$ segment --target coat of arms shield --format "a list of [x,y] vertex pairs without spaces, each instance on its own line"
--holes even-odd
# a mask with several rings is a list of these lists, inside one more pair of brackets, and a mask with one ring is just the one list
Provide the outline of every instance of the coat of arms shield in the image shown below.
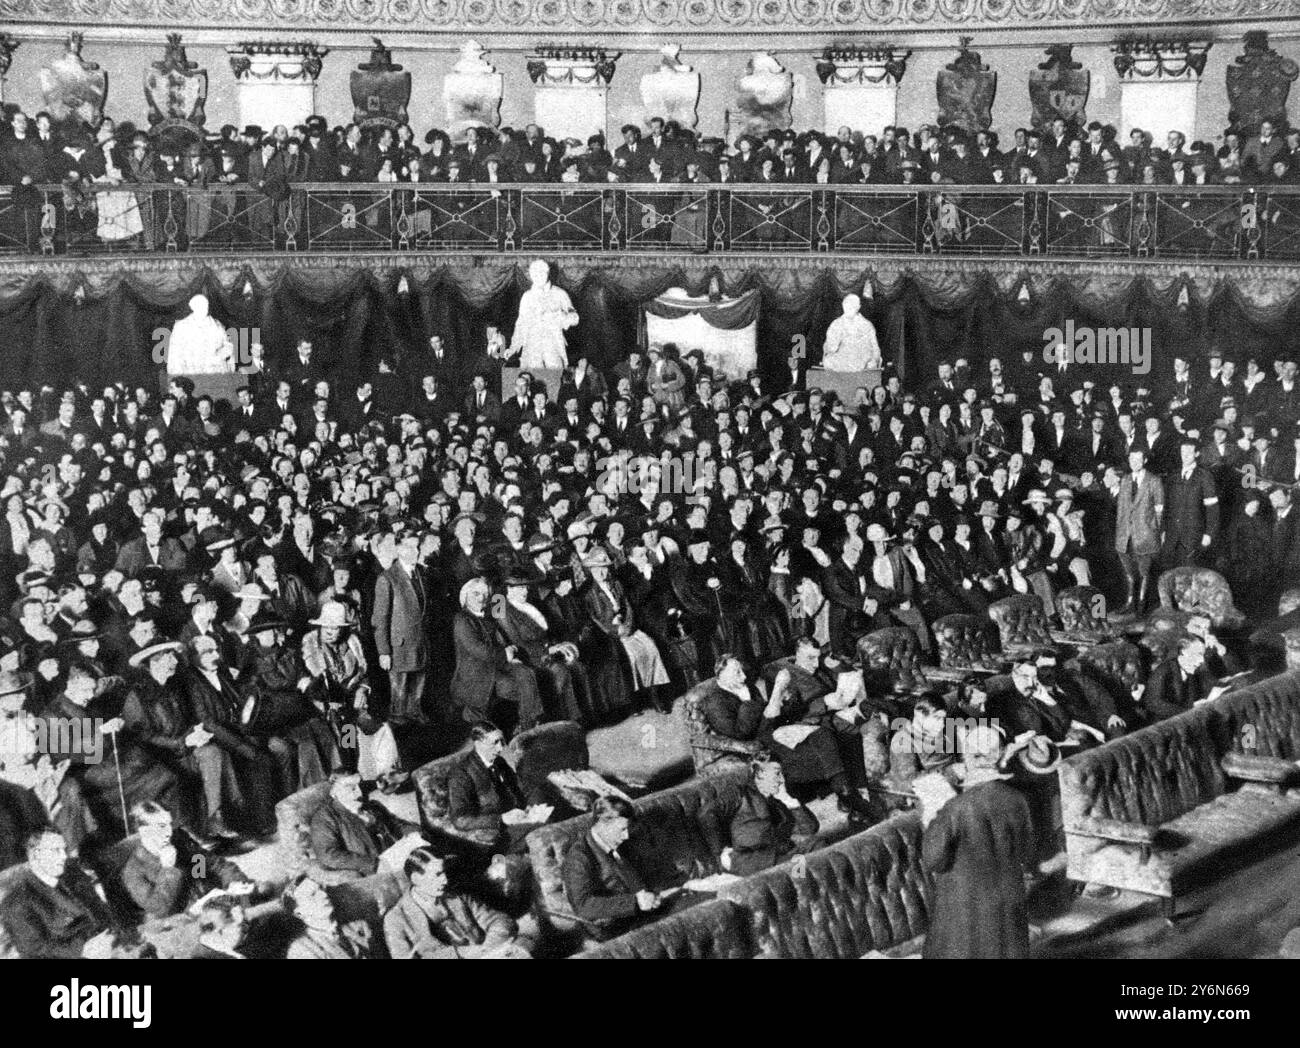
[[412,88],[411,73],[403,71],[403,66],[392,62],[391,53],[378,38],[372,38],[374,44],[369,61],[360,65],[351,73],[350,88],[355,110],[353,120],[362,127],[381,126],[395,127],[407,121],[407,108]]
[[1254,134],[1264,119],[1270,119],[1278,127],[1286,124],[1286,103],[1292,83],[1300,73],[1300,64],[1279,54],[1269,47],[1267,31],[1247,31],[1244,40],[1245,51],[1226,72],[1227,91],[1230,105],[1229,118],[1233,126],[1244,135]]
[[144,90],[149,109],[148,117],[151,128],[174,120],[201,128],[206,118],[204,109],[208,86],[207,73],[188,59],[179,33],[168,34],[164,57],[152,65],[145,75]]
[[1072,60],[1072,44],[1058,44],[1047,47],[1048,60],[1029,73],[1029,94],[1033,110],[1032,123],[1035,130],[1049,125],[1054,119],[1061,118],[1069,125],[1078,128],[1087,123],[1085,109],[1090,87],[1090,74],[1082,65]]
[[962,37],[959,53],[955,60],[937,74],[936,86],[939,109],[938,120],[941,125],[955,125],[971,133],[988,129],[992,123],[991,111],[997,84],[997,74],[981,61],[980,54],[967,48],[972,37]]
[[65,53],[41,68],[39,79],[46,109],[56,123],[78,122],[92,126],[98,123],[102,115],[107,89],[107,74],[98,64],[82,59],[81,52],[84,36],[79,32],[72,32],[68,38]]

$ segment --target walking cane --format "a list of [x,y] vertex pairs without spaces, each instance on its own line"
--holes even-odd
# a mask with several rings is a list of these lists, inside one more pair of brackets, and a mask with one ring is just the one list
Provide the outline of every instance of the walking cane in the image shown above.
[[118,746],[116,740],[116,733],[112,733],[110,737],[113,745],[113,752],[119,798],[122,812],[124,827],[127,833],[130,834],[130,825],[125,798]]

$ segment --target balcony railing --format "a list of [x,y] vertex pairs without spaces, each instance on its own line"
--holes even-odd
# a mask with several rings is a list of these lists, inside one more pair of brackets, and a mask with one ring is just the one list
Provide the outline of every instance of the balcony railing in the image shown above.
[[1052,186],[852,186],[517,184],[299,184],[280,200],[241,184],[202,189],[172,185],[7,188],[0,191],[0,252],[12,256],[87,256],[99,254],[418,251],[623,253],[632,252],[896,254],[930,256],[1256,260],[1300,260],[1300,187]]

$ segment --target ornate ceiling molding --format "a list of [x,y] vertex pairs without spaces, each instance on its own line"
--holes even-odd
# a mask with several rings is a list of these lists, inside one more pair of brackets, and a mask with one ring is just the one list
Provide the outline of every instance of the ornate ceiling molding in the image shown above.
[[1296,17],[1296,0],[0,0],[0,21],[45,25],[123,25],[137,27],[227,29],[245,32],[250,28],[299,33],[316,31],[482,35],[499,33],[590,34],[594,29],[619,38],[643,33],[679,37],[701,33],[762,31],[801,34],[871,31],[874,26],[889,34],[950,31],[958,29],[1015,29],[1076,28],[1081,25],[1138,27],[1264,21]]

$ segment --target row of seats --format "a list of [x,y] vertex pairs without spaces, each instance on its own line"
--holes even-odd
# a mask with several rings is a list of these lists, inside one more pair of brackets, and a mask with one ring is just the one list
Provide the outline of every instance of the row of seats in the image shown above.
[[579,958],[646,959],[740,959],[744,958],[857,959],[874,952],[912,952],[926,931],[934,881],[923,866],[921,850],[922,828],[917,814],[905,813],[805,856],[800,856],[721,890],[717,898],[586,950]]
[[1070,878],[1098,883],[1163,897],[1172,911],[1179,896],[1216,879],[1263,847],[1275,845],[1288,832],[1300,827],[1300,672],[1276,676],[1075,756],[1058,769]]

